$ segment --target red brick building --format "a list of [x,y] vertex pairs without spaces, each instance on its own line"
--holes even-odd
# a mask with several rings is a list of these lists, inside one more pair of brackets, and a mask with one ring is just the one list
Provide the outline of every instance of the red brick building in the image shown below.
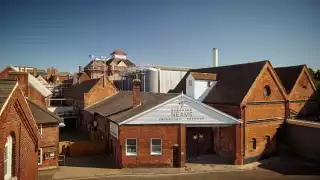
[[0,176],[7,180],[13,177],[15,177],[20,180],[38,180],[38,167],[37,163],[38,157],[38,143],[39,135],[36,123],[29,108],[22,91],[17,82],[18,81],[0,79],[0,135],[1,139],[0,144]]
[[114,85],[108,80],[109,79],[105,77],[101,78],[86,80],[80,83],[81,84],[76,84],[69,87],[66,91],[64,95],[68,102],[73,106],[76,111],[80,111],[80,116],[77,120],[76,122],[71,122],[69,123],[74,125],[71,125],[77,127],[81,129],[87,130],[91,126],[86,123],[86,118],[83,118],[89,115],[84,111],[81,111],[85,108],[93,104],[98,102],[115,94],[118,92]]
[[37,124],[39,131],[40,135],[39,140],[38,161],[39,169],[46,168],[54,168],[58,167],[58,163],[59,141],[59,124],[61,120],[58,116],[29,100],[27,100],[29,106],[31,110],[33,116]]
[[191,158],[201,154],[215,154],[219,149],[215,148],[213,143],[214,133],[218,127],[232,127],[241,123],[241,121],[224,113],[191,98],[182,94],[177,94],[173,93],[169,94],[153,93],[140,92],[140,80],[135,80],[133,86],[134,87],[132,92],[121,91],[116,94],[85,109],[90,114],[92,118],[87,118],[87,124],[91,125],[90,131],[94,132],[100,138],[107,141],[108,153],[112,154],[114,158],[114,162],[117,167],[156,166],[166,166],[173,167],[184,166],[186,158]]
[[279,67],[275,69],[280,79],[286,90],[288,97],[289,104],[288,107],[288,116],[291,118],[302,118],[315,117],[318,113],[317,99],[316,88],[314,83],[310,75],[306,65],[298,65],[300,66]]
[[[234,164],[240,164],[247,163],[258,160],[264,156],[276,151],[276,133],[283,123],[285,119],[287,94],[279,79],[269,61],[262,61],[252,63],[197,69],[190,70],[172,92],[183,92],[188,94],[186,91],[191,84],[187,82],[190,72],[205,73],[209,73],[216,74],[217,78],[212,85],[201,89],[204,95],[201,101],[207,104],[243,121],[242,126],[238,126],[219,128],[219,140],[215,142],[220,150],[220,155],[224,157],[234,158]],[[231,155],[236,154],[236,156]]]

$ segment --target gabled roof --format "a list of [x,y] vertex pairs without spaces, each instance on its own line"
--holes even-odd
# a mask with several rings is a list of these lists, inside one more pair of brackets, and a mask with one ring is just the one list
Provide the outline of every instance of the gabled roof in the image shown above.
[[208,103],[225,104],[229,104],[240,105],[242,101],[251,87],[254,82],[256,78],[259,74],[268,61],[267,60],[261,61],[249,63],[232,65],[215,67],[208,68],[194,69],[188,71],[178,84],[175,89],[169,92],[179,93],[183,92],[186,93],[186,79],[189,75],[192,72],[217,74],[218,79],[216,84],[208,94],[208,95],[204,100],[204,102]]
[[300,65],[296,66],[280,67],[278,67],[273,69],[277,72],[276,73],[281,81],[283,85],[284,86],[287,93],[290,94],[290,93],[294,86],[305,65]]
[[[91,66],[99,67],[103,67],[105,65],[106,61],[104,60],[97,60],[95,59],[91,61],[84,67],[85,72],[87,70],[89,70],[87,69]],[[101,70],[103,70],[102,68]]]
[[88,93],[91,89],[101,78],[96,78],[98,79],[92,79],[84,81],[79,84],[76,84],[69,87],[64,93],[65,97],[81,100],[83,100],[84,96],[84,93]]
[[213,81],[217,80],[217,74],[207,73],[202,73],[194,72],[189,73],[192,75],[195,80],[215,80]]
[[27,101],[33,116],[37,124],[54,123],[59,123],[61,122],[61,118],[56,115],[55,114],[40,106],[28,99],[27,100]]
[[110,59],[106,61],[106,63],[109,67],[112,63],[116,65],[117,65],[121,62],[122,62],[128,66],[129,68],[129,66],[133,67],[131,66],[136,66],[134,63],[127,59],[124,60],[120,59]]
[[141,92],[140,96],[141,100],[141,105],[134,107],[133,104],[133,96],[132,92],[128,91],[121,91],[116,94],[100,102],[85,109],[85,110],[94,114],[95,112],[107,117],[113,121],[119,123],[127,119],[143,112],[164,102],[170,99],[179,95],[173,93],[169,94],[159,93]]
[[2,112],[2,109],[5,105],[7,100],[10,96],[10,95],[13,91],[15,88],[17,84],[17,81],[16,80],[12,80],[4,79],[0,78],[0,112]]

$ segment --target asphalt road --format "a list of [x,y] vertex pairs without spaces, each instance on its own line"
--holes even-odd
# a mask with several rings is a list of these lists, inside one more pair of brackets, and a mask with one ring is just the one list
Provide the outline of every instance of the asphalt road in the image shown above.
[[[320,180],[320,175],[284,175],[277,173],[276,173],[269,171],[239,171],[237,172],[215,172],[209,173],[191,174],[169,175],[146,176],[130,176],[116,177],[112,176],[110,177],[92,178],[92,180],[128,180],[126,179],[135,180],[262,180],[298,180]],[[84,178],[82,179],[77,179],[80,180],[88,179],[89,178]]]

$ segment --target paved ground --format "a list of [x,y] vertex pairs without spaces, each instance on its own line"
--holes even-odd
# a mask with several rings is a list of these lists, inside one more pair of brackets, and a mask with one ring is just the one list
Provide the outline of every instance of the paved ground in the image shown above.
[[[62,166],[58,169],[52,170],[48,170],[39,172],[39,180],[64,179],[89,179],[93,177],[98,180],[111,179],[143,179],[169,179],[167,180],[176,179],[190,180],[199,179],[276,179],[320,179],[320,167],[303,159],[289,156],[285,157],[274,157],[263,161],[241,166],[208,164],[188,163],[186,168],[130,168],[118,169],[104,168],[103,160],[102,159],[107,157],[99,155],[101,156],[96,156],[76,158],[67,160],[73,166]],[[87,168],[83,166],[87,164]]]

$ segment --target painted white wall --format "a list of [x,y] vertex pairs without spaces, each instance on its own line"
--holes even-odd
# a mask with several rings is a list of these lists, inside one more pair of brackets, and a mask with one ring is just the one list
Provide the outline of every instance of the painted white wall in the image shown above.
[[215,85],[216,85],[217,81],[211,81],[210,83],[210,87],[209,88],[205,88],[207,89],[201,94],[203,95],[199,95],[201,96],[197,98],[198,101],[203,102],[204,100]]
[[174,89],[176,86],[184,76],[187,73],[184,71],[176,71],[164,70],[160,70],[160,76],[159,74],[160,84],[160,93],[167,93],[170,89]]
[[[195,81],[194,77],[190,74],[189,74],[186,80],[186,95],[192,98],[194,98],[195,92]],[[192,83],[190,84],[189,82],[191,81]]]
[[196,100],[190,98],[184,95],[177,98],[174,98],[170,101],[169,101],[162,105],[144,113],[140,116],[132,118],[123,124],[186,124],[209,125],[207,124],[216,125],[228,125],[237,124],[241,122],[237,119],[233,117],[218,110],[208,106]]

